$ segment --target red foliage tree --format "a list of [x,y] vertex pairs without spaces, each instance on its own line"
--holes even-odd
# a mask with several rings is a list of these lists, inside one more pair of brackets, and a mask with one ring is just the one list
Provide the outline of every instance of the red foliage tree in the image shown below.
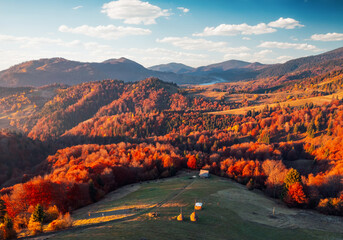
[[190,169],[196,169],[197,167],[196,162],[197,164],[196,157],[194,155],[190,155],[188,158],[187,165]]
[[291,205],[299,205],[308,203],[308,199],[305,194],[303,188],[302,184],[298,182],[295,183],[289,186],[286,199],[285,198],[286,203],[290,204]]

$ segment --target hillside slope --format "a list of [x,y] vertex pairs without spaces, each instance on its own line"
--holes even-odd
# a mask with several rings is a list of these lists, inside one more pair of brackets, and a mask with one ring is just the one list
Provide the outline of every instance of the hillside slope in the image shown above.
[[263,70],[257,77],[263,77],[280,76],[291,73],[298,72],[303,72],[307,71],[309,73],[308,75],[321,73],[329,71],[336,69],[343,69],[343,47],[334,50],[317,55],[300,58],[289,61],[283,64],[277,64],[269,67]]
[[57,137],[80,123],[95,116],[99,117],[112,115],[129,112],[134,113],[144,113],[169,109],[172,95],[178,92],[179,88],[175,85],[170,83],[164,82],[155,78],[150,78],[134,83],[125,83],[121,81],[113,80],[107,80],[99,82],[93,82],[76,85],[66,89],[61,89],[57,95],[50,101],[46,103],[40,111],[34,116],[36,122],[28,135],[34,139],[38,138],[44,140]]
[[[236,183],[213,175],[210,179],[191,178],[198,172],[183,173],[170,179],[146,182],[125,187],[109,194],[100,202],[78,210],[72,215],[75,219],[74,228],[62,232],[46,235],[50,239],[108,239],[112,238],[139,239],[170,239],[171,234],[173,238],[182,239],[288,239],[292,238],[307,239],[321,239],[325,237],[331,239],[343,237],[342,224],[338,217],[331,218],[323,215],[311,213],[303,210],[296,210],[281,206],[277,202],[267,198],[258,191],[250,191]],[[204,209],[197,212],[199,219],[196,223],[189,221],[189,215],[193,212],[194,199],[201,199],[204,203]],[[182,207],[185,221],[179,222],[175,219]],[[149,213],[158,212],[158,217],[150,217]],[[272,214],[273,208],[277,209],[274,216]],[[130,232],[126,227],[130,223]]]

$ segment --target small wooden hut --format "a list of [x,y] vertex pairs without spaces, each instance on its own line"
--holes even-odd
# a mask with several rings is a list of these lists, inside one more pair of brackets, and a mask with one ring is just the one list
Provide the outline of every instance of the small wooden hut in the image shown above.
[[203,169],[201,169],[199,175],[199,177],[204,178],[209,178],[209,170]]
[[197,210],[202,210],[203,203],[200,202],[196,202],[194,206],[194,209]]

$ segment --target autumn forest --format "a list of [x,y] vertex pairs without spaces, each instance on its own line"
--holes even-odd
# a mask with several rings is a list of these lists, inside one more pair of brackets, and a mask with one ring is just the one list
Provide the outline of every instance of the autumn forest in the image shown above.
[[212,174],[230,179],[246,186],[249,190],[258,189],[271,198],[282,200],[284,204],[292,208],[313,209],[323,214],[343,216],[343,96],[342,92],[343,74],[342,66],[337,57],[311,67],[307,62],[295,71],[284,70],[284,73],[274,73],[276,67],[271,67],[260,76],[252,80],[227,82],[211,85],[178,85],[152,77],[136,82],[127,82],[109,79],[72,85],[56,84],[38,87],[0,88],[0,105],[2,129],[0,133],[0,182],[1,186],[0,215],[2,237],[9,238],[26,229],[38,234],[42,230],[42,224],[49,224],[48,228],[55,230],[68,226],[68,219],[73,211],[100,200],[108,193],[125,185],[150,180],[170,177],[185,169],[197,170],[206,169]]

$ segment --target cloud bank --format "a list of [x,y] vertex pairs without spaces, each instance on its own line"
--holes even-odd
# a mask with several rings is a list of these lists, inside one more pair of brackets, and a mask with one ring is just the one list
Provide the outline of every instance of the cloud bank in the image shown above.
[[111,40],[117,39],[125,36],[140,35],[148,35],[152,32],[148,29],[139,28],[131,27],[127,27],[110,25],[104,26],[100,25],[95,27],[84,25],[78,27],[72,28],[65,25],[61,25],[59,28],[60,33],[61,32],[68,33],[79,34],[102,39]]
[[167,17],[171,15],[171,12],[168,10],[164,10],[157,6],[153,5],[148,2],[144,2],[139,0],[117,0],[119,1],[114,1],[106,3],[102,6],[102,10],[101,12],[105,14],[112,19],[124,20],[124,23],[129,24],[143,24],[147,25],[152,24],[156,24],[156,19],[160,17]]

